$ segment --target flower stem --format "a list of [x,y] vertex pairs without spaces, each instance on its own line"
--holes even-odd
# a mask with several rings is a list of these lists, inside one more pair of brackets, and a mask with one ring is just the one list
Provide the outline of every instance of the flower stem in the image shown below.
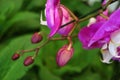
[[67,38],[69,42],[69,46],[68,46],[67,50],[70,50],[73,44],[72,40],[70,36],[67,37]]
[[46,41],[41,45],[35,48],[27,50],[24,50],[18,51],[22,53],[21,55],[25,54],[23,53],[31,52],[35,51],[36,52],[34,56],[32,57],[35,58],[37,56],[40,49],[41,48],[47,44],[50,40],[49,39]]
[[109,17],[101,13],[100,16],[101,16],[107,20],[109,19]]

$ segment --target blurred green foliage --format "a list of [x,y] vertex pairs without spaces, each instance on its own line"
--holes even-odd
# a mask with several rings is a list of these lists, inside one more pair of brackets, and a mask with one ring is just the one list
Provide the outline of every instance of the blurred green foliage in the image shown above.
[[[49,33],[49,29],[45,26],[40,25],[40,20],[39,22],[41,10],[43,12],[44,12],[45,4],[46,0],[0,0],[0,80],[110,80],[112,77],[114,73],[114,64],[107,65],[102,63],[100,60],[100,53],[98,49],[94,50],[85,50],[83,49],[81,44],[77,38],[73,38],[74,44],[74,46],[73,46],[75,50],[73,58],[72,58],[66,66],[62,67],[58,67],[56,64],[56,54],[60,47],[61,49],[61,47],[68,42],[64,41],[57,41],[51,42],[44,47],[40,49],[39,55],[38,56],[35,60],[34,64],[28,67],[23,66],[23,62],[26,56],[35,54],[33,52],[27,53],[18,60],[16,61],[12,61],[11,58],[14,52],[20,50],[33,48],[41,44],[43,44],[42,43],[35,45],[31,44],[30,40],[32,35],[34,32],[42,30],[43,31],[47,34]],[[73,1],[67,0],[61,0],[61,3],[68,7],[76,16],[81,17],[100,6],[100,2],[98,2],[91,6],[87,4],[87,1],[77,0]],[[86,22],[80,23],[81,28],[82,27],[86,25],[88,21],[84,21]],[[76,33],[80,30],[76,30],[76,32],[74,33]],[[45,38],[48,35],[44,35]]]

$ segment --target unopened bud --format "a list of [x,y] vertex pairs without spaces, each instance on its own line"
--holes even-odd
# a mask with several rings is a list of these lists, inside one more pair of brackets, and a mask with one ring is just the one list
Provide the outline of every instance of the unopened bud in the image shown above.
[[38,42],[42,41],[43,38],[41,34],[37,32],[32,35],[31,42],[35,44],[36,43],[40,43]]
[[60,66],[63,66],[72,58],[74,50],[73,48],[68,49],[68,45],[63,46],[59,51],[58,51],[56,59],[57,60],[57,64]]
[[27,66],[31,65],[34,61],[34,60],[32,56],[28,56],[24,61],[24,65]]
[[21,56],[17,53],[14,53],[16,54],[13,54],[12,59],[12,60],[16,60]]

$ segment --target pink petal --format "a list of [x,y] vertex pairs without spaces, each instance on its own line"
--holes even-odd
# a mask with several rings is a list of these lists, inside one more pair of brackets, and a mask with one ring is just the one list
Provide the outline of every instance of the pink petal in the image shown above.
[[[93,44],[90,46],[89,45],[91,39],[97,31],[103,24],[105,22],[98,22],[96,23],[95,23],[89,26],[90,27],[85,27],[81,29],[78,36],[79,36],[79,39],[82,43],[84,48],[88,49],[95,48],[99,48],[100,47],[105,43],[104,40],[102,40]],[[106,40],[105,39],[105,41],[106,41]]]
[[60,0],[47,0],[46,9],[45,8],[46,14],[46,18],[48,27],[51,29],[49,36],[50,37],[51,37],[57,32],[60,27],[62,23],[62,14],[63,14],[61,9],[60,8]]
[[52,37],[56,32],[57,34],[57,32],[59,29],[62,23],[62,19],[63,15],[62,17],[62,12],[60,8],[59,8],[55,10],[54,20],[54,24],[55,25],[51,26],[51,30],[49,36],[50,37]]
[[117,10],[112,14],[107,22],[104,22],[106,23],[102,25],[96,32],[95,34],[94,32],[94,35],[91,39],[88,46],[90,46],[94,43],[101,39],[106,38],[108,36],[110,36],[111,32],[115,31],[115,30],[119,29],[120,25],[120,9]]
[[[61,5],[60,4],[60,8],[62,9],[63,14],[62,25],[63,25],[71,21],[72,19],[73,21],[73,19],[65,6]],[[74,23],[70,23],[72,24],[67,25],[62,28],[59,29],[58,33],[62,35],[67,36],[74,26]]]

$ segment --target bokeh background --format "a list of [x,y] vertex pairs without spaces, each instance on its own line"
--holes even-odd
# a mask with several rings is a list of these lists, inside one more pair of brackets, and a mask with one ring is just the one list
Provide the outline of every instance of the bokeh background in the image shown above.
[[[80,42],[77,37],[73,38],[74,46],[73,44],[74,50],[75,50],[74,55],[70,61],[63,67],[58,67],[56,63],[56,54],[59,49],[65,44],[67,44],[67,40],[53,41],[51,42],[42,48],[40,50],[39,54],[36,58],[34,64],[30,65],[29,67],[25,67],[23,64],[24,60],[26,57],[34,54],[34,52],[29,52],[22,56],[16,61],[12,61],[11,57],[16,51],[21,50],[30,49],[40,45],[45,41],[47,36],[49,32],[49,30],[46,26],[40,25],[40,14],[42,11],[44,20],[45,20],[44,12],[46,0],[0,0],[0,80],[120,80],[120,76],[119,78],[120,72],[120,63],[116,61],[108,65],[101,62],[101,54],[99,49],[90,50],[86,50],[82,48],[82,44]],[[89,1],[90,0],[61,0],[61,3],[70,9],[74,14],[80,18],[81,18],[92,11],[100,7],[101,5],[101,0],[93,0]],[[38,44],[32,44],[31,41],[31,37],[34,32],[39,32],[37,31],[42,31],[45,33],[42,38],[44,38],[42,42]],[[88,21],[89,20],[82,22],[79,24],[79,28],[84,26],[87,25]],[[75,29],[74,35],[78,33],[79,29]],[[96,2],[92,3],[90,1],[94,1]]]

